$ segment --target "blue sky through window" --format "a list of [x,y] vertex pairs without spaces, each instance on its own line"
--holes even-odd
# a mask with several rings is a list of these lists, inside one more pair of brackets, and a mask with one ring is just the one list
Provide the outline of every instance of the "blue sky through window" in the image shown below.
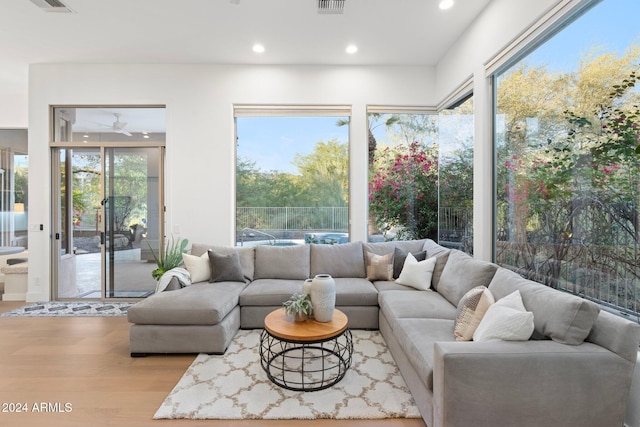
[[581,59],[596,49],[596,53],[616,52],[618,56],[622,56],[631,45],[640,45],[640,0],[606,0],[599,3],[587,11],[526,57],[525,62],[533,66],[546,65],[550,71],[569,72],[577,69]]
[[336,122],[347,117],[238,117],[236,121],[237,137],[237,156],[256,163],[257,167],[264,172],[278,171],[285,173],[297,174],[297,168],[291,163],[296,153],[304,156],[312,153],[317,142],[325,142],[336,139],[344,143],[348,143],[349,126],[337,126]]

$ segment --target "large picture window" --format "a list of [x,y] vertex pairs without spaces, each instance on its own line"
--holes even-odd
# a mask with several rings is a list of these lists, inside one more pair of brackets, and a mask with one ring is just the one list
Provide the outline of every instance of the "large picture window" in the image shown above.
[[473,97],[469,97],[454,107],[442,111],[439,115],[439,168],[438,189],[439,195],[438,236],[441,245],[461,250],[469,253],[473,253],[473,170],[474,134]]
[[640,13],[640,3],[605,0],[588,11],[527,56],[496,76],[496,172],[497,176],[496,223],[497,262],[532,279],[597,301],[627,314],[638,316],[640,309],[639,281],[640,273],[640,174],[640,154],[638,150],[640,126],[639,93],[635,82],[640,72],[640,43],[636,18]]
[[349,110],[306,110],[298,112],[294,109],[280,111],[253,109],[250,113],[240,107],[236,111],[236,223],[237,245],[242,246],[262,244],[277,245],[290,245],[310,243],[345,243],[349,241],[349,180]]
[[369,241],[431,238],[445,246],[471,252],[472,248],[473,170],[473,107],[472,97],[456,106],[437,113],[386,112],[382,109],[371,109],[368,114],[369,132]]
[[369,111],[368,117],[369,129],[369,232],[369,241],[399,240],[429,238],[437,240],[438,218],[438,115],[434,113],[429,114],[403,113],[387,113],[383,111]]

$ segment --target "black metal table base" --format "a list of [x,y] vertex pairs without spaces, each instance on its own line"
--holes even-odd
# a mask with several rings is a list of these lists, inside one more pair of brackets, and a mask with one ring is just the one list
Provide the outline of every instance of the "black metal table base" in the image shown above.
[[297,391],[316,391],[328,388],[340,381],[344,376],[351,365],[353,350],[353,342],[351,333],[348,329],[337,336],[320,342],[302,342],[290,341],[275,337],[263,329],[260,339],[260,351],[261,365],[270,380],[274,383],[286,389]]

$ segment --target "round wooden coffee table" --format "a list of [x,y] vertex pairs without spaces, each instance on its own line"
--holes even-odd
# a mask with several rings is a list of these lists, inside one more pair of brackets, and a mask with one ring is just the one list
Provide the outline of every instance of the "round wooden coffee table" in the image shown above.
[[283,309],[277,309],[265,317],[265,327],[260,336],[260,351],[261,365],[272,382],[286,389],[298,391],[316,391],[331,387],[343,378],[351,364],[353,349],[352,335],[348,327],[348,318],[344,313],[336,309],[330,322],[317,322],[311,319],[303,322],[296,322],[286,315]]

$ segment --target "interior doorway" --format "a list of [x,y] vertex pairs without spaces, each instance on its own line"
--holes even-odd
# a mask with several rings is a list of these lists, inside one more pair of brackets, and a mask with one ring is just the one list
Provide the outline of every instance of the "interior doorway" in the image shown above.
[[[53,198],[53,231],[52,239],[53,273],[53,299],[107,299],[142,298],[154,293],[156,282],[151,273],[156,267],[151,250],[157,253],[162,244],[164,207],[162,195],[164,144],[117,141],[102,141],[98,141],[68,142],[61,141],[52,143]],[[69,140],[71,132],[61,131]],[[83,135],[91,138],[90,132],[82,131]],[[63,126],[70,126],[63,121],[56,121]]]

